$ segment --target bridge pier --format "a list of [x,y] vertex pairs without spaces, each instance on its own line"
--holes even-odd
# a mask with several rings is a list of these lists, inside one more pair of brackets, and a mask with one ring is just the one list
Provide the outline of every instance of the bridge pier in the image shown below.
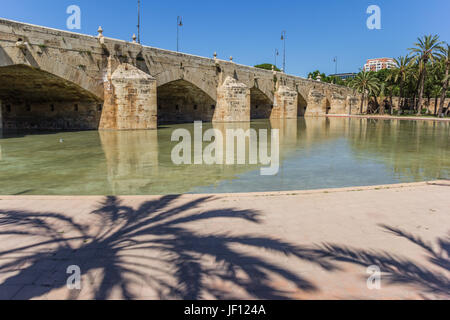
[[336,92],[332,93],[330,101],[331,110],[330,108],[329,114],[341,114],[341,115],[346,113],[346,97]]
[[105,102],[99,129],[122,130],[157,129],[157,86],[156,79],[144,72],[129,64],[120,64],[105,84]]
[[250,122],[250,112],[251,108],[250,97],[250,89],[244,84],[229,76],[228,76],[222,85],[218,87],[217,94],[217,104],[213,119],[213,122]]
[[271,116],[271,119],[297,119],[298,115],[298,93],[286,86],[280,85],[277,90],[275,94],[274,101],[274,105]]
[[310,91],[308,98],[308,107],[305,113],[305,116],[321,116],[326,114],[327,112],[327,99],[325,95],[325,94],[320,91],[314,89]]

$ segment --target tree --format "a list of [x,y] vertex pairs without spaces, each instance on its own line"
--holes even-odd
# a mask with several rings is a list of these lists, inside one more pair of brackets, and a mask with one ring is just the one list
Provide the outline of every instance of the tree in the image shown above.
[[256,65],[253,67],[266,70],[272,70],[272,68],[276,71],[282,71],[274,65],[269,63],[266,63],[262,64]]
[[436,115],[438,114],[438,100],[441,94],[443,87],[443,83],[445,71],[445,65],[442,59],[436,62],[436,63],[429,67],[430,72],[425,85],[425,93],[429,101],[431,101],[432,96],[435,100],[435,104],[433,114]]
[[320,76],[320,80],[321,82],[330,83],[343,86],[348,86],[350,80],[345,80],[337,76],[332,75],[328,75],[328,76],[324,73],[322,73],[318,70],[315,71],[308,74],[308,78],[314,80],[318,80],[319,74]]
[[[386,87],[387,83],[385,82],[381,82],[380,89],[374,92],[373,91],[375,101],[378,108],[378,110],[379,114],[383,114],[385,113],[385,109],[386,91]],[[379,104],[377,100],[377,95],[380,99],[381,104]]]
[[363,71],[358,74],[352,81],[350,86],[355,89],[359,91],[362,95],[360,110],[361,115],[363,111],[364,102],[366,94],[369,96],[380,89],[380,84],[378,79],[373,72],[369,72]]
[[418,115],[420,115],[422,110],[423,98],[426,76],[427,78],[427,63],[434,63],[434,61],[438,59],[438,51],[442,49],[442,43],[437,35],[429,35],[422,38],[418,38],[418,42],[415,43],[415,47],[409,49],[414,56],[415,61],[417,61],[419,65],[419,74],[418,103],[417,107],[418,111]]
[[389,98],[389,114],[392,115],[393,113],[393,97],[396,93],[398,97],[399,88],[394,82],[390,81],[388,81],[385,89],[386,93]]
[[326,77],[329,82],[334,84],[339,85],[345,86],[346,84],[346,80],[343,80],[342,78],[335,76],[331,75]]
[[446,95],[448,89],[449,81],[450,56],[450,46],[448,43],[445,47],[441,48],[439,56],[440,56],[442,62],[445,66],[445,73],[443,81],[442,92],[441,92],[439,109],[438,113],[439,117],[443,112]]
[[405,56],[401,56],[394,60],[395,64],[396,64],[396,68],[392,69],[390,74],[388,75],[387,80],[399,85],[400,90],[399,103],[399,107],[403,106],[402,100],[404,96],[404,85],[407,79],[408,73],[411,67],[412,58],[408,56],[404,57]]
[[415,110],[416,106],[416,100],[418,90],[419,76],[419,68],[418,63],[415,63],[411,65],[407,72],[406,81],[406,82],[404,86],[405,97],[404,101],[405,105],[404,104],[403,109],[407,109],[409,110],[411,109],[411,105],[408,104],[408,102],[407,98],[413,98],[412,100],[412,109]]
[[311,72],[308,74],[308,78],[310,78],[314,80],[318,80],[319,75],[320,75],[321,81],[326,82],[327,82],[326,79],[327,81],[327,77],[323,72],[322,74],[319,70],[315,70],[317,71]]

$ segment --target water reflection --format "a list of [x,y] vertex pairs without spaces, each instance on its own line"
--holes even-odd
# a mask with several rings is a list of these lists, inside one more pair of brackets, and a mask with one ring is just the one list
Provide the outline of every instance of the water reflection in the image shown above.
[[360,159],[371,158],[379,159],[384,162],[388,167],[392,169],[396,177],[403,177],[411,180],[418,181],[441,178],[448,178],[449,173],[450,139],[450,123],[441,123],[430,121],[422,121],[410,122],[397,120],[389,121],[374,121],[374,119],[370,119],[354,123],[350,122],[351,128],[349,137],[354,155]]
[[100,131],[99,134],[102,147],[106,158],[107,174],[107,180],[113,194],[132,194],[137,190],[149,190],[154,182],[153,179],[143,179],[143,173],[148,177],[154,177],[158,175],[158,133],[155,129],[150,131]]
[[[450,123],[427,121],[416,121],[330,118],[305,118],[297,120],[276,120],[234,124],[204,124],[204,132],[211,128],[219,130],[225,139],[222,147],[225,154],[228,143],[226,129],[269,129],[278,129],[280,134],[280,153],[281,167],[278,176],[264,177],[260,175],[260,165],[174,165],[171,160],[171,151],[177,143],[171,141],[172,132],[179,128],[188,129],[194,136],[194,125],[165,126],[156,131],[93,132],[47,133],[34,134],[22,133],[18,134],[4,133],[0,141],[0,194],[55,194],[72,195],[87,194],[110,195],[155,194],[174,194],[194,192],[246,192],[308,189],[397,183],[449,178],[450,160]],[[247,143],[246,152],[248,157],[249,147]]]
[[284,147],[283,150],[287,152],[289,148],[293,147],[297,144],[298,130],[299,121],[294,119],[270,119],[270,125],[272,129],[278,129],[280,134],[280,144]]

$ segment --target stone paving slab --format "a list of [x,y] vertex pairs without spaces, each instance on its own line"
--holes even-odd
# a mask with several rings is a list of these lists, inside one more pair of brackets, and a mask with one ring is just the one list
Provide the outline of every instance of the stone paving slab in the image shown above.
[[[0,196],[0,299],[284,299],[450,299],[450,181],[436,182],[328,190],[244,194],[116,197],[86,197]],[[81,290],[71,290],[66,287],[68,266],[79,265],[81,273]],[[381,272],[381,289],[371,291],[367,285],[369,266],[377,266]]]

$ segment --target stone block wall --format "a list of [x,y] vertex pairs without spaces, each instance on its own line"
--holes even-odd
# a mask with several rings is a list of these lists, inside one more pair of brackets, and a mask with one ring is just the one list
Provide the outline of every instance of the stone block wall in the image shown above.
[[296,119],[298,116],[298,94],[296,91],[292,90],[286,86],[280,86],[275,94],[274,107],[272,113],[271,118],[276,119]]
[[[438,97],[437,102],[437,106],[435,106],[436,104],[436,100],[435,98],[427,99],[429,98],[424,98],[423,104],[423,108],[428,110],[428,114],[433,114],[438,111],[440,104],[440,100]],[[393,110],[396,111],[400,110],[400,98],[398,97],[392,97],[392,102]],[[413,108],[414,102],[412,98],[408,98],[410,99],[407,99],[407,105],[411,108]],[[446,98],[444,104],[444,108],[446,108],[450,107],[450,98]],[[386,100],[389,106],[391,100],[388,96],[383,99]],[[381,105],[382,99],[378,98],[378,101]]]
[[121,64],[113,73],[110,80],[110,87],[105,105],[105,115],[102,119],[100,129],[130,130],[145,129],[157,129],[157,86],[154,78],[133,66],[128,64]]
[[330,108],[328,112],[328,114],[346,114],[348,113],[346,97],[342,95],[339,93],[333,93],[331,94],[330,103]]
[[361,101],[359,98],[352,96],[347,96],[347,100],[346,102],[347,106],[346,111],[352,115],[355,115],[360,113],[360,105]]
[[81,102],[77,101],[71,102],[57,102],[53,101],[49,102],[22,103],[3,101],[2,114],[3,129],[17,130],[94,130],[98,128],[103,106],[101,103],[93,102]]
[[213,119],[213,122],[250,122],[250,89],[244,84],[239,82],[231,77],[227,77],[222,86],[219,87],[217,91],[217,104]]
[[328,112],[326,112],[327,104],[327,99],[325,95],[325,94],[320,91],[316,90],[311,90],[308,97],[308,105],[305,114],[305,116],[319,116],[324,115]]

